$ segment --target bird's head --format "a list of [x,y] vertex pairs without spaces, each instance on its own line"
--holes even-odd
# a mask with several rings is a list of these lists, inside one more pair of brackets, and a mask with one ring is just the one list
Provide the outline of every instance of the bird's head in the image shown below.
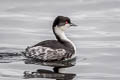
[[53,24],[53,28],[57,28],[56,27],[61,30],[64,31],[68,29],[68,28],[72,26],[77,26],[75,24],[71,23],[71,22],[70,18],[62,16],[57,16],[54,21]]

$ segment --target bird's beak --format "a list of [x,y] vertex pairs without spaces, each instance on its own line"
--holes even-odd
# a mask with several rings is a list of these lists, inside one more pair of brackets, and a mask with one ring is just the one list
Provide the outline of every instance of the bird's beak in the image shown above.
[[76,24],[72,23],[71,22],[70,26],[78,26]]

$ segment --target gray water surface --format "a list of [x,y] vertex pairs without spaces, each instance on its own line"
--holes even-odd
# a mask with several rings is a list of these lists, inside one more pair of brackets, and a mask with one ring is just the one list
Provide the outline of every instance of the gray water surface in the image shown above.
[[[76,75],[73,80],[119,80],[120,78],[120,53],[119,55],[120,49],[120,0],[0,0],[0,52],[1,54],[10,53],[19,53],[25,49],[26,47],[37,43],[44,40],[51,39],[55,39],[51,29],[52,23],[55,17],[59,15],[67,16],[71,18],[72,22],[78,25],[78,27],[74,28],[70,28],[66,33],[66,34],[75,44],[77,48],[77,61],[75,66],[68,68],[63,72],[71,74],[76,74]],[[27,71],[35,71],[38,69],[45,69],[50,70],[53,68],[49,67],[40,65],[32,64],[25,64],[24,62],[24,58],[20,56],[16,56],[14,57],[9,57],[9,56],[2,58],[0,56],[0,80],[53,80],[55,79],[39,78],[31,78],[25,79],[24,76],[24,72]]]

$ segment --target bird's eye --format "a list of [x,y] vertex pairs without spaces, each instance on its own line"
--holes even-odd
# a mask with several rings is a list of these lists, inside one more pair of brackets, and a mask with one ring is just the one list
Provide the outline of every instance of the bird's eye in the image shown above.
[[66,21],[65,24],[68,24],[68,21]]

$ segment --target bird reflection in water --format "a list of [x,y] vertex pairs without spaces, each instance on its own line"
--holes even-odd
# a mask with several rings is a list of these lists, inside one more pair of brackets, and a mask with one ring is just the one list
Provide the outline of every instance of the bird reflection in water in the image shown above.
[[77,74],[69,73],[61,73],[58,71],[60,67],[61,68],[68,68],[74,66],[76,61],[76,58],[70,60],[64,61],[45,61],[47,62],[43,61],[42,61],[34,59],[29,59],[29,58],[25,60],[25,64],[35,64],[39,65],[48,66],[54,67],[53,70],[54,71],[43,69],[38,69],[34,72],[26,71],[24,73],[24,78],[47,78],[59,80],[73,80],[73,79],[76,75]]

